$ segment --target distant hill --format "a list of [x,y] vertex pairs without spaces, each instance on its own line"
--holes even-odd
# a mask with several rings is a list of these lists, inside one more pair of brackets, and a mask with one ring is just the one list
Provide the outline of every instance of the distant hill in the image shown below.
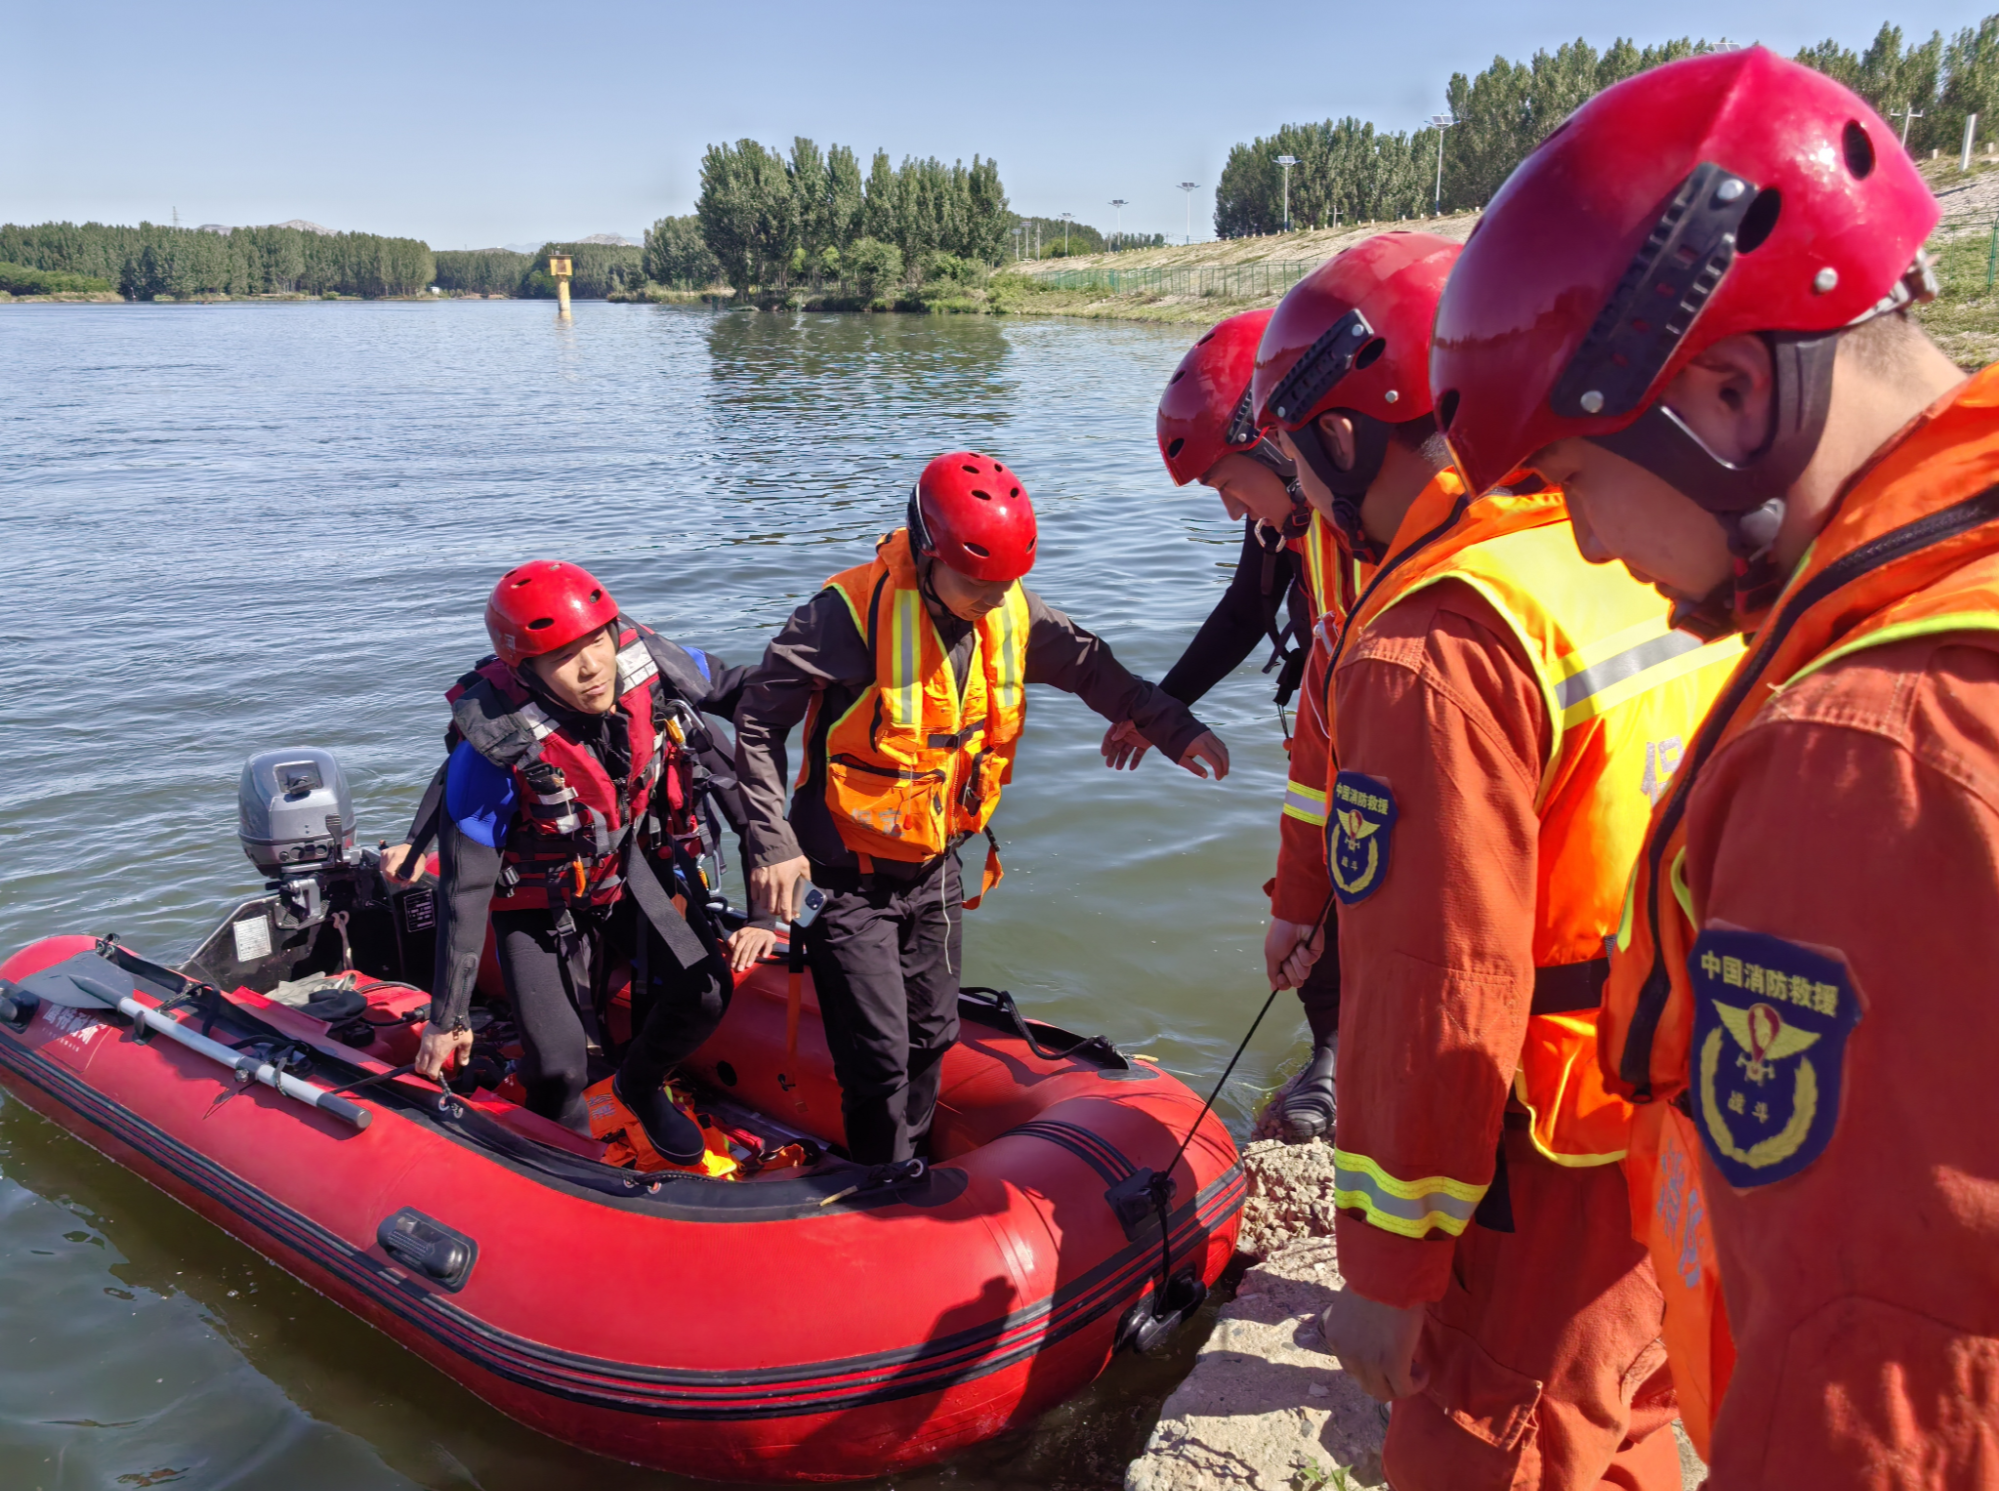
[[633,247],[642,247],[641,241],[613,233],[599,233],[580,238],[572,241],[581,244],[594,244]]
[[272,226],[314,233],[325,236],[336,236],[337,230],[307,220],[295,218]]

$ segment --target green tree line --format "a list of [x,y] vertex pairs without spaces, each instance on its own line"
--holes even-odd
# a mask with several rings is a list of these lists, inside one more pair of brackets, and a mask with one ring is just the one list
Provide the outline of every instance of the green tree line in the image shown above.
[[638,287],[644,280],[641,248],[627,245],[548,242],[531,255],[501,249],[438,251],[434,256],[437,265],[433,282],[441,289],[464,293],[550,299],[557,297],[556,283],[547,271],[549,256],[564,253],[572,259],[571,296],[580,299],[603,299],[616,290]]
[[[796,137],[788,155],[749,139],[708,147],[702,162],[694,222],[722,280],[746,296],[753,288],[783,291],[794,285],[919,279],[930,273],[957,278],[966,264],[994,265],[1010,256],[1013,219],[995,162],[975,156],[971,165],[910,157],[895,167],[885,151],[876,152],[864,177],[854,150],[836,143],[823,151],[812,139]],[[647,236],[665,254],[683,230],[666,228],[667,218]],[[893,251],[897,276],[885,275]]]
[[430,247],[417,240],[359,233],[323,234],[282,227],[238,228],[226,234],[142,222],[137,228],[94,223],[0,224],[0,260],[44,271],[74,274],[109,282],[130,299],[185,298],[198,295],[341,294],[374,297],[419,293],[433,281],[434,263]]
[[[1233,148],[1216,189],[1215,230],[1220,237],[1278,232],[1284,223],[1282,154],[1298,158],[1290,174],[1291,226],[1308,227],[1425,216],[1436,206],[1439,141],[1435,127],[1396,134],[1352,118],[1282,127],[1274,134]],[[1713,42],[1685,38],[1643,48],[1622,37],[1601,53],[1581,39],[1521,62],[1498,58],[1477,76],[1453,75],[1446,91],[1451,122],[1442,141],[1442,206],[1447,212],[1481,207],[1527,154],[1597,91],[1664,62],[1716,50]],[[1801,50],[1796,59],[1848,84],[1900,130],[1906,120],[1912,153],[1959,149],[1967,115],[1979,114],[1982,132],[1999,131],[1999,14],[1946,38],[1939,31],[1920,43],[1906,42],[1900,28],[1885,23],[1866,50],[1858,53],[1831,39]]]

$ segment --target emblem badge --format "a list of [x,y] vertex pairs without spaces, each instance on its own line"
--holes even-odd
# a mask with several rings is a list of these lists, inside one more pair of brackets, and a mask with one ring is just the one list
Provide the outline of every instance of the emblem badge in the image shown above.
[[1817,1158],[1831,1138],[1840,1106],[1845,1041],[1862,1014],[1844,963],[1831,956],[1767,934],[1711,928],[1700,935],[1687,962],[1695,1000],[1694,1047],[1696,1123],[1711,1159],[1731,1186],[1748,1189],[1795,1175]]
[[1326,828],[1328,865],[1336,894],[1343,904],[1353,904],[1368,898],[1378,889],[1388,868],[1398,805],[1387,782],[1355,772],[1341,771],[1336,776]]

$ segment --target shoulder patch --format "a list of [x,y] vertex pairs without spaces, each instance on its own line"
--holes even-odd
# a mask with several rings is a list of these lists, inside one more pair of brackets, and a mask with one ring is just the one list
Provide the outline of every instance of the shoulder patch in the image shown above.
[[1694,1038],[1695,1122],[1709,1155],[1727,1182],[1738,1189],[1756,1187],[1795,1175],[1815,1160],[1830,1140],[1839,1113],[1845,1041],[1862,1014],[1844,963],[1822,952],[1769,934],[1713,928],[1702,932],[1687,960],[1695,1004]]
[[1366,899],[1378,889],[1389,867],[1393,830],[1399,812],[1388,782],[1350,770],[1338,772],[1326,821],[1328,867],[1339,901],[1350,905]]

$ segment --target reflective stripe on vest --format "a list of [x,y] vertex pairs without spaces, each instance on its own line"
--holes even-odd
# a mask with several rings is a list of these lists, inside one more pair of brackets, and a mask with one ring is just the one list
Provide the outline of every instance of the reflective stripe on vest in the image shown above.
[[900,861],[925,861],[987,825],[1009,775],[1025,712],[1025,655],[1029,628],[1026,601],[1018,583],[1008,588],[1004,602],[975,624],[968,674],[961,691],[949,655],[923,600],[906,532],[900,529],[881,540],[874,562],[840,573],[828,582],[843,598],[874,658],[876,679],[825,733],[826,800],[844,844],[857,854]]
[[[1762,624],[1753,654],[1740,666],[1686,754],[1688,762],[1658,805],[1633,871],[1613,949],[1611,975],[1601,1019],[1603,1064],[1614,1088],[1660,1109],[1689,1087],[1693,1002],[1686,964],[1702,920],[1686,878],[1686,805],[1701,768],[1783,691],[1842,657],[1916,636],[1999,631],[1999,370],[1987,369],[1930,410],[1848,492]],[[1648,1244],[1667,1299],[1664,1335],[1689,1437],[1704,1455],[1735,1354],[1711,1240],[1696,1234],[1690,1267],[1685,1226],[1672,1222],[1700,1204],[1698,1175],[1681,1187],[1691,1202],[1672,1194],[1672,1147],[1698,1148],[1691,1120],[1670,1108],[1661,1117],[1638,1127],[1627,1171],[1632,1183],[1635,1230]]]
[[[1590,565],[1577,549],[1560,492],[1496,494],[1465,505],[1456,475],[1446,471],[1417,498],[1342,639],[1342,648],[1393,605],[1437,583],[1456,581],[1479,591],[1514,634],[1540,686],[1551,734],[1539,792],[1541,870],[1533,949],[1535,966],[1552,973],[1598,960],[1618,920],[1627,872],[1644,832],[1662,762],[1675,758],[1742,651],[1738,640],[1707,644],[1669,628],[1667,603],[1618,565]],[[1631,1106],[1604,1089],[1595,1052],[1597,1009],[1544,1009],[1529,1016],[1513,1094],[1530,1115],[1529,1134],[1542,1156],[1569,1167],[1601,1165],[1621,1159],[1628,1145]]]

